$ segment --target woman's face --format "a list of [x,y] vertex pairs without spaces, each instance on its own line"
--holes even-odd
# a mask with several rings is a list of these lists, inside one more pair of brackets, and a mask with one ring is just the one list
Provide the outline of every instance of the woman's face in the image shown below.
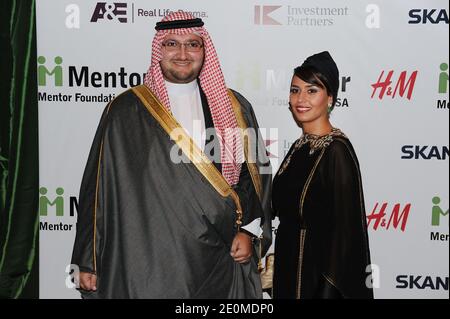
[[290,109],[297,123],[303,125],[306,123],[311,123],[317,121],[328,120],[328,105],[332,103],[332,97],[327,95],[327,90],[317,85],[305,82],[295,75],[294,75],[292,79],[290,91]]

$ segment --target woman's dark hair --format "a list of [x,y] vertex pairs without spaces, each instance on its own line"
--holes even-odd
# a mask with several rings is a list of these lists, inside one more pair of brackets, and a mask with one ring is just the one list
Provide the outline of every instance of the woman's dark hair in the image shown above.
[[328,96],[332,96],[333,100],[330,112],[334,108],[337,98],[337,94],[333,94],[329,81],[323,74],[318,71],[313,67],[309,66],[300,66],[294,69],[294,75],[298,77],[302,80],[308,83],[315,85],[322,88],[322,89],[326,89]]

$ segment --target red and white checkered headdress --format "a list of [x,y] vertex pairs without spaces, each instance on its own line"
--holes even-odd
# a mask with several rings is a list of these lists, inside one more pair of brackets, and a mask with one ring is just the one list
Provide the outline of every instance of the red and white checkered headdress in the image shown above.
[[[239,134],[236,134],[238,126],[237,122],[227,90],[224,78],[216,51],[209,35],[204,27],[189,27],[187,28],[180,28],[160,30],[155,34],[152,45],[152,51],[151,64],[144,81],[145,85],[150,88],[164,106],[170,111],[170,102],[160,64],[162,57],[162,43],[167,34],[173,34],[182,35],[189,34],[194,32],[203,39],[205,54],[203,66],[199,75],[200,85],[206,96],[211,112],[216,133],[220,141],[221,149],[222,174],[230,185],[238,184],[241,167],[242,149],[242,145]],[[179,11],[171,14],[165,17],[161,22],[184,20],[192,20],[196,18],[192,15],[185,12]]]

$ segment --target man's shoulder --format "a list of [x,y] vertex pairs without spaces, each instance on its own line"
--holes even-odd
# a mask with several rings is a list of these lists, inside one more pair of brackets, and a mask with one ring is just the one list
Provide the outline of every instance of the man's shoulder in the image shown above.
[[111,105],[121,105],[130,101],[137,98],[133,90],[133,88],[130,88],[122,92],[118,95],[111,101]]
[[117,95],[107,106],[108,112],[112,115],[119,115],[125,112],[129,112],[141,102],[134,92],[132,88],[130,88]]
[[230,88],[229,90],[231,91],[238,101],[240,103],[242,112],[246,114],[252,114],[253,112],[253,108],[250,102],[239,92],[235,90]]
[[241,99],[243,101],[245,101],[250,104],[250,102],[239,92],[231,88],[228,88],[228,90],[232,92],[241,103]]

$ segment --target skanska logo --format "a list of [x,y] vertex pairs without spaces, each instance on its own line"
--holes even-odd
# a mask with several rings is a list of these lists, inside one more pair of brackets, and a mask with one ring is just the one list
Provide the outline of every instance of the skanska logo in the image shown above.
[[449,146],[423,145],[403,145],[401,149],[402,154],[401,159],[427,160],[447,160],[449,157]]
[[408,275],[405,274],[396,276],[396,281],[397,283],[396,288],[401,289],[413,289],[426,290],[424,289],[433,290],[443,290],[448,291],[449,281],[449,277],[432,276],[412,275]]
[[409,15],[410,19],[408,22],[410,24],[449,24],[449,18],[448,13],[446,9],[420,9],[414,8],[409,11]]

